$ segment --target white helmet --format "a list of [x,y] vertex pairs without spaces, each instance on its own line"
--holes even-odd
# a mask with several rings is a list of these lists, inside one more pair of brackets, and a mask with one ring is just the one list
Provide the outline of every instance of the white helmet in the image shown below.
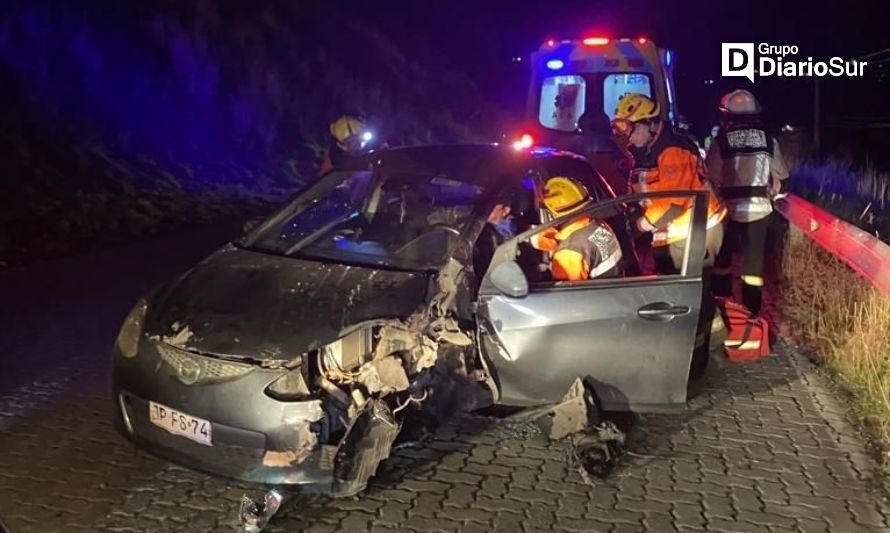
[[722,97],[719,109],[722,113],[737,115],[753,115],[761,113],[761,106],[752,93],[746,90],[738,89],[726,94]]

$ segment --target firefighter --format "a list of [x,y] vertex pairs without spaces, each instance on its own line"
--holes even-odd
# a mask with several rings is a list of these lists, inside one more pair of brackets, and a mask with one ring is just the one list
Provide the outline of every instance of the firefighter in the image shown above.
[[[702,162],[696,146],[687,139],[679,136],[661,119],[658,104],[643,94],[633,93],[624,96],[618,103],[613,122],[613,132],[628,137],[628,149],[632,157],[631,184],[634,192],[648,192],[678,190],[709,190],[708,184],[702,179]],[[663,274],[677,274],[681,272],[692,216],[692,205],[688,199],[660,198],[642,202],[643,214],[637,219],[637,230],[652,233],[652,248],[657,272]],[[722,224],[726,211],[715,195],[709,192],[707,211],[705,253],[702,276],[702,292],[690,376],[695,377],[701,376],[708,365],[712,331],[716,331],[721,322],[717,319],[716,306],[710,287],[711,271],[722,244],[723,232]]]
[[326,155],[319,168],[320,176],[341,165],[345,158],[351,155],[360,153],[373,145],[374,135],[362,118],[354,115],[344,115],[330,124],[330,142]]
[[626,194],[627,174],[629,170],[629,164],[626,153],[617,143],[611,134],[609,118],[606,114],[587,111],[578,120],[581,135],[577,136],[569,146],[569,150],[585,156],[595,169],[605,178],[607,182],[618,195]]
[[704,139],[703,143],[703,147],[706,152],[710,149],[711,144],[716,137],[719,132],[719,125],[713,125],[709,133]]
[[[607,223],[593,219],[590,215],[581,215],[558,228],[550,228],[535,236],[532,244],[539,250],[552,252],[551,270],[554,281],[577,281],[596,278],[617,277],[622,276],[622,253],[618,239]],[[576,180],[565,177],[553,177],[546,182],[543,192],[543,204],[554,217],[560,217],[577,212],[588,206],[592,200],[585,186]]]
[[[631,187],[634,192],[647,192],[677,190],[709,190],[701,175],[701,160],[696,147],[687,139],[676,134],[671,127],[661,120],[657,103],[644,94],[632,93],[622,97],[618,104],[612,124],[614,134],[627,137],[629,151],[632,158]],[[637,222],[637,230],[652,233],[653,254],[657,272],[664,274],[679,273],[683,263],[692,212],[690,199],[661,198],[643,201],[643,211]],[[726,211],[714,195],[709,193],[708,215],[706,235],[705,268],[713,265],[722,242],[722,221]]]
[[708,178],[727,206],[729,213],[726,225],[726,243],[718,256],[714,271],[714,290],[717,295],[732,296],[731,264],[733,253],[740,252],[742,256],[742,303],[755,315],[759,314],[761,306],[765,244],[770,217],[773,210],[771,198],[781,192],[782,184],[789,174],[776,141],[763,128],[760,121],[761,107],[754,95],[745,90],[735,90],[723,96],[720,105],[721,127],[707,154],[706,161]]
[[486,272],[497,248],[507,239],[513,236],[509,223],[512,216],[512,199],[503,194],[497,201],[490,212],[475,244],[473,257],[474,271],[478,279],[482,278]]

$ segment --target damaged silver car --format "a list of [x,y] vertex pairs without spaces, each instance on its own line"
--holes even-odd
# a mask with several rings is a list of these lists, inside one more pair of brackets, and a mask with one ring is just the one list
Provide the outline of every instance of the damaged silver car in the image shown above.
[[[213,474],[272,485],[310,485],[344,496],[362,491],[410,417],[444,417],[454,411],[495,403],[522,406],[556,405],[581,378],[599,409],[621,411],[671,411],[683,409],[700,301],[706,201],[703,194],[691,192],[644,194],[615,199],[603,180],[582,157],[550,150],[515,151],[494,145],[401,148],[379,152],[321,178],[240,239],[220,249],[180,277],[151,291],[127,316],[114,348],[113,383],[116,423],[121,432],[139,446],[175,462]],[[549,255],[531,245],[534,236],[581,214],[607,221],[623,243],[623,277],[560,283],[549,276]],[[680,275],[648,275],[632,245],[628,215],[641,200],[673,195],[694,206],[685,264]],[[536,191],[552,176],[566,176],[585,183],[596,201],[582,212],[551,221]],[[481,242],[492,208],[500,202],[512,206],[512,226],[495,228],[502,237],[487,252]]]

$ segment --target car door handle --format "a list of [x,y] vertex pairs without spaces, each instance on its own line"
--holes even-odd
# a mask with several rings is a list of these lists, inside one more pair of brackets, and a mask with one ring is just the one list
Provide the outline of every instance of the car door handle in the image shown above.
[[639,308],[637,312],[638,316],[644,319],[664,322],[672,320],[674,317],[689,314],[691,310],[688,306],[675,305],[665,302],[656,302]]

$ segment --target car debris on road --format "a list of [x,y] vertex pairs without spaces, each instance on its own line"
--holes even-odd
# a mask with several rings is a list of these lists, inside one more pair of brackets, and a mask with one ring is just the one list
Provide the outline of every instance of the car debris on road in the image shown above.
[[246,495],[243,496],[239,508],[239,521],[244,533],[259,533],[264,529],[272,517],[278,512],[284,500],[284,495],[276,489],[272,489],[265,494],[262,502],[258,502],[251,499]]

